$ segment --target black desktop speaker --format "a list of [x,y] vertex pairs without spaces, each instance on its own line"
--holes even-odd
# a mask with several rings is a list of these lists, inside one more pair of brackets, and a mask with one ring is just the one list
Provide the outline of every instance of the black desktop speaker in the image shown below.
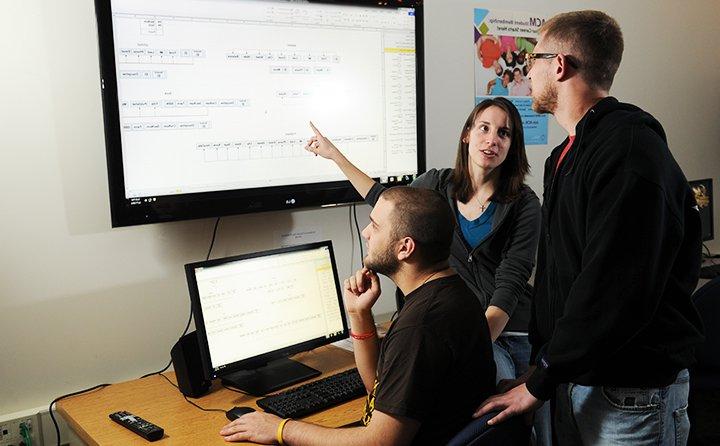
[[179,389],[186,396],[196,398],[201,396],[208,392],[212,382],[204,377],[197,334],[193,331],[181,337],[171,350],[171,357]]

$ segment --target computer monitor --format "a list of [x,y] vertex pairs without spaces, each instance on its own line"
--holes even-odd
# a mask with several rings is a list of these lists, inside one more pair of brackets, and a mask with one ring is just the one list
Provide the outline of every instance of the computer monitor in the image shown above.
[[187,264],[185,268],[197,331],[202,363],[207,379],[221,378],[224,384],[233,386],[254,395],[264,395],[272,391],[318,375],[318,371],[286,357],[346,338],[349,334],[331,241],[315,243],[243,255]]
[[699,210],[701,221],[701,226],[702,240],[706,241],[714,239],[714,225],[713,202],[712,178],[710,178],[697,180],[689,181],[690,186],[694,194]]

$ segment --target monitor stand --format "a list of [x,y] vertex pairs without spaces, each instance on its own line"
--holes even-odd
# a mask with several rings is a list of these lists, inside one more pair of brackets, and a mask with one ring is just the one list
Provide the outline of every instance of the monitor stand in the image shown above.
[[320,371],[293,360],[284,358],[271,362],[264,366],[251,370],[245,370],[229,374],[222,377],[221,382],[226,385],[237,388],[255,396],[263,396],[271,392],[279,389],[320,375]]

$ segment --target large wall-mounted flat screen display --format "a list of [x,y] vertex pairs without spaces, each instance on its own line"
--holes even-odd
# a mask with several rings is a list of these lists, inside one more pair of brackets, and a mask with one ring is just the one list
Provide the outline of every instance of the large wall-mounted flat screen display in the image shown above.
[[374,2],[360,1],[194,0],[96,0],[112,226],[121,226],[262,211],[346,203],[360,199],[333,162],[317,157],[303,148],[311,134],[310,120],[360,169],[385,184],[406,184],[424,170],[424,130],[422,32],[422,6],[414,1]]

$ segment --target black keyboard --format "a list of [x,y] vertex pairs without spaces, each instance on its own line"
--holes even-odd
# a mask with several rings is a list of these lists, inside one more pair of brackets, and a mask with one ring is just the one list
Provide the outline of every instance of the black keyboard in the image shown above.
[[299,418],[354,399],[361,396],[366,395],[366,390],[356,367],[283,392],[257,400],[257,405],[266,411],[277,415],[283,418]]
[[700,268],[700,273],[699,277],[705,279],[712,279],[720,275],[720,264],[711,264],[713,265],[704,266]]

